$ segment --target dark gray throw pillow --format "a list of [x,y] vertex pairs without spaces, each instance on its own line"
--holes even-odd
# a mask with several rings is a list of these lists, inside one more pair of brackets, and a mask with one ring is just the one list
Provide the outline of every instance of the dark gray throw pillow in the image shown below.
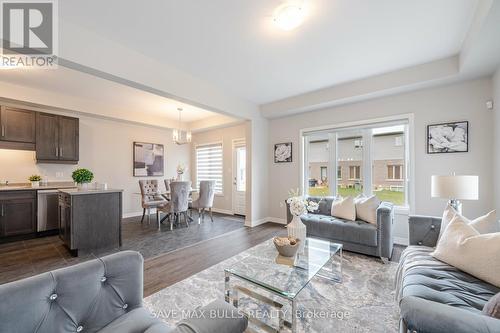
[[490,299],[485,305],[482,311],[485,315],[499,319],[500,319],[500,293],[498,293]]

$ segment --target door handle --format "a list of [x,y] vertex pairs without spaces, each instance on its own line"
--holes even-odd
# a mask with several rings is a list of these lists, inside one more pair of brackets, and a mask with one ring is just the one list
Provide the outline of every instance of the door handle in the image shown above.
[[4,209],[4,204],[2,204],[1,207],[1,217],[4,217],[5,216]]
[[2,125],[1,128],[1,136],[4,137],[5,135],[5,125]]
[[60,146],[59,151],[59,157],[63,157],[63,150]]
[[57,158],[59,156],[58,147],[55,148],[55,154]]

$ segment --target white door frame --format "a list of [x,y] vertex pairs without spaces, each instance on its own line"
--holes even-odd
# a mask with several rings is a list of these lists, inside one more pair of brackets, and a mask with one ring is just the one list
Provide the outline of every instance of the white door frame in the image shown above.
[[[236,190],[235,182],[236,174],[236,163],[235,156],[236,148],[241,147],[245,147],[245,149],[247,148],[246,144],[246,140],[247,139],[243,138],[232,139],[232,152],[231,150],[232,158],[232,176],[231,180],[232,192],[231,190],[232,196],[231,200],[232,204],[232,210],[233,214],[236,214],[235,204]],[[245,198],[247,194],[245,190]],[[246,205],[246,197],[245,199],[245,207]],[[245,216],[246,214],[246,208],[245,210]]]

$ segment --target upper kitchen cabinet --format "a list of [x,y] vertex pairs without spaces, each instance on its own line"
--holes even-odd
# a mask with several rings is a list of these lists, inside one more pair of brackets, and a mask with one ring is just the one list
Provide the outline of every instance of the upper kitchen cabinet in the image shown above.
[[76,164],[79,159],[79,119],[75,118],[43,113],[38,113],[36,122],[37,126],[36,133],[36,157],[38,162],[47,163],[61,163]]
[[36,130],[36,112],[11,107],[1,106],[0,109],[0,148],[20,149],[31,150],[35,150]]

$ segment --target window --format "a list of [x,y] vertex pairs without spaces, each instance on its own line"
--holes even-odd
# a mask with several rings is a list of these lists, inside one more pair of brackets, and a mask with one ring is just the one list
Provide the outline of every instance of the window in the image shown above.
[[236,149],[236,190],[239,191],[246,191],[246,148],[244,147],[239,147],[237,148]]
[[359,166],[349,166],[349,179],[352,180],[360,180],[361,178],[361,167]]
[[318,136],[313,136],[309,139],[308,146],[309,158],[307,166],[308,173],[307,177],[308,181],[308,194],[312,196],[326,196],[330,195],[328,183],[329,148],[328,141],[328,137],[323,135]]
[[217,143],[215,144],[211,144],[196,146],[196,186],[199,186],[199,181],[210,180],[215,180],[215,194],[223,194],[223,154],[222,143]]
[[[304,141],[304,183],[304,187],[309,187],[309,195],[330,195],[355,196],[362,193],[366,195],[376,195],[380,200],[391,202],[397,206],[408,206],[408,180],[410,152],[408,145],[408,135],[409,119],[392,121],[369,123],[352,127],[345,127],[340,125],[336,128],[313,130],[303,133]],[[324,173],[328,173],[328,182],[321,183]],[[325,171],[320,169],[320,165],[325,166]],[[320,141],[323,146],[320,150]],[[335,170],[332,174],[331,170]]]
[[320,175],[322,183],[327,181],[327,168],[326,166],[322,166],[321,168],[320,166]]
[[402,165],[388,165],[387,168],[387,179],[390,180],[402,180]]

